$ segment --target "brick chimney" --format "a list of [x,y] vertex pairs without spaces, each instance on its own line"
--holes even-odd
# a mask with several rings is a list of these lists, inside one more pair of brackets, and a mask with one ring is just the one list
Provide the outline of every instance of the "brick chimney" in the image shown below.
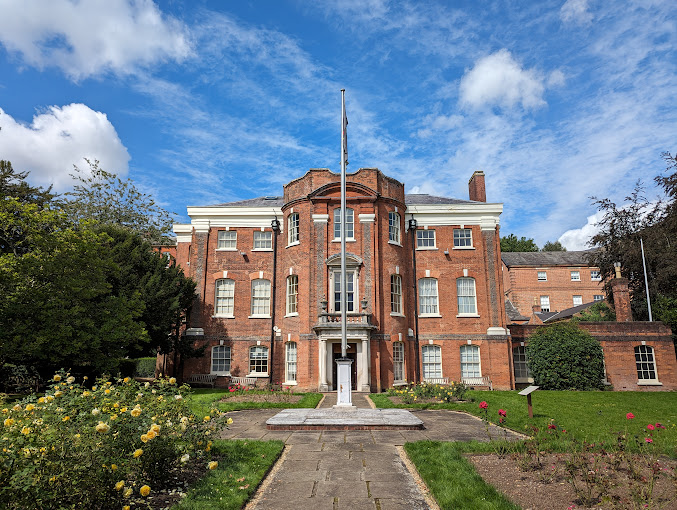
[[485,175],[483,171],[475,171],[469,181],[469,199],[473,201],[486,202]]
[[617,322],[629,322],[633,321],[629,293],[629,279],[621,277],[620,265],[615,267],[616,275],[614,279],[610,282]]

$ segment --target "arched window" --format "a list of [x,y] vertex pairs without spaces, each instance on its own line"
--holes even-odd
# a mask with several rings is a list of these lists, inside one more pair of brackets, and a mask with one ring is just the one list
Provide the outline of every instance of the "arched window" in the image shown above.
[[654,356],[654,351],[651,346],[641,345],[634,348],[636,363],[637,375],[639,381],[658,381]]
[[271,288],[270,281],[266,279],[257,279],[252,280],[251,291],[251,315],[255,317],[270,317],[270,300]]
[[250,375],[259,375],[264,376],[268,374],[268,348],[263,346],[254,346],[250,348],[249,361],[249,369]]
[[396,212],[389,212],[389,241],[395,243],[400,244],[400,215]]
[[419,281],[419,315],[434,315],[438,314],[438,292],[437,279],[433,278],[421,278]]
[[[350,208],[346,208],[346,240],[354,240],[354,211]],[[341,208],[335,208],[334,211],[334,240],[341,240]]]
[[287,342],[285,348],[286,372],[286,382],[297,382],[297,346],[296,342]]
[[230,279],[220,279],[215,281],[215,302],[214,311],[216,316],[223,317],[234,317],[234,280]]
[[287,292],[286,311],[287,315],[298,314],[298,275],[291,275],[287,277]]
[[300,218],[299,213],[291,213],[288,218],[288,246],[299,242],[300,237],[299,234],[300,233],[299,218]]
[[473,345],[463,345],[460,347],[461,365],[461,374],[462,378],[481,377],[480,351],[479,346]]
[[211,356],[212,354],[211,374],[222,375],[230,375],[231,351],[230,346],[218,345],[213,347],[212,348]]
[[458,278],[457,283],[458,314],[461,315],[467,315],[465,314],[473,315],[477,314],[475,283],[474,278],[467,278]]
[[394,382],[398,383],[405,382],[404,369],[404,346],[403,342],[393,342],[393,366]]
[[422,348],[423,379],[437,378],[441,378],[442,376],[441,347],[436,345],[424,345]]

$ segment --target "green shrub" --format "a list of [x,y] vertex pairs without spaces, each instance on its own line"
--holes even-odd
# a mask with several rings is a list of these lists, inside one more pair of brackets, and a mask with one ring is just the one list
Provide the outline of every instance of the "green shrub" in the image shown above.
[[195,417],[189,409],[187,400],[188,386],[177,387],[173,378],[142,384],[128,378],[112,380],[99,379],[91,389],[76,383],[74,377],[63,373],[55,376],[53,383],[43,396],[34,395],[0,410],[2,448],[0,452],[0,508],[14,510],[78,508],[83,509],[119,509],[126,504],[142,503],[146,496],[162,486],[170,475],[174,476],[187,462],[191,470],[206,470],[210,459],[211,441],[223,421],[214,419],[222,413],[214,409],[204,416]]
[[9,393],[25,393],[36,389],[40,381],[39,373],[32,367],[28,367],[24,365],[5,364],[0,367],[0,390]]
[[135,370],[133,375],[137,377],[147,378],[151,378],[155,376],[156,363],[157,357],[144,357],[135,359]]
[[118,370],[120,377],[131,377],[135,375],[136,364],[136,360],[132,359],[119,359]]
[[574,323],[563,322],[539,329],[529,339],[526,349],[529,365],[535,384],[546,390],[587,390],[602,389],[604,376],[603,353],[600,343],[588,333],[580,328]]

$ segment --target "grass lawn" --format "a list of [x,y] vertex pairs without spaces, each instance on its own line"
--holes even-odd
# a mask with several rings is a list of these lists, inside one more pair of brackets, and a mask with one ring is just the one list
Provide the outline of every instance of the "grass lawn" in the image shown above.
[[242,508],[247,500],[251,497],[263,478],[268,472],[283,450],[284,443],[280,441],[227,440],[216,440],[212,447],[219,459],[219,464],[217,468],[211,471],[194,486],[183,500],[172,508],[179,510],[209,510],[213,509],[226,510],[236,510]]
[[[283,408],[315,408],[322,398],[322,394],[318,393],[304,393],[300,401],[294,403],[290,402],[221,402],[217,404],[218,409],[225,412],[248,409]],[[208,411],[212,403],[230,395],[229,390],[217,389],[194,389],[191,398],[191,410],[197,415],[201,415]],[[264,394],[267,390],[252,390],[248,393],[255,394]]]
[[[488,402],[489,420],[497,424],[499,408],[507,412],[507,427],[520,432],[527,432],[526,427],[530,423],[541,429],[546,428],[551,419],[566,430],[568,435],[582,441],[615,444],[617,432],[626,430],[632,435],[637,435],[641,442],[647,434],[646,426],[650,423],[660,423],[667,428],[654,433],[654,444],[665,454],[677,457],[677,392],[588,392],[566,391],[537,391],[531,394],[535,419],[529,420],[526,397],[519,396],[517,391],[474,391],[467,393],[474,401],[465,403],[393,405],[386,394],[372,394],[371,397],[377,407],[448,409],[464,411],[482,417],[478,404],[481,400]],[[625,417],[629,411],[636,417],[630,421]]]

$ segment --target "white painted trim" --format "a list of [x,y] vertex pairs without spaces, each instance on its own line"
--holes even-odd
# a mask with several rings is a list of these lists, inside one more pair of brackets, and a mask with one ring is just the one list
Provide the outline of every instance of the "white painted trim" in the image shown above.
[[329,215],[327,214],[312,214],[312,219],[314,223],[328,223],[329,219]]
[[359,214],[358,216],[360,224],[361,223],[371,223],[375,222],[375,219],[376,215],[374,214]]
[[[489,327],[487,330],[487,335],[490,336],[501,336],[508,335],[509,331],[505,328],[497,327]],[[522,341],[522,345],[523,347],[523,343]]]

